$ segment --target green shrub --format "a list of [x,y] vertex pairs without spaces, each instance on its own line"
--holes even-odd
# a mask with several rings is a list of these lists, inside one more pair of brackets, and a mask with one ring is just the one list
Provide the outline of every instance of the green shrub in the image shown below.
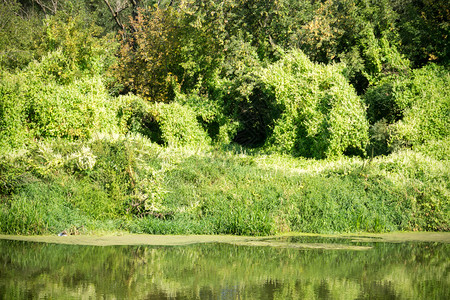
[[[431,64],[421,69],[414,70],[407,76],[393,76],[384,78],[375,85],[369,88],[364,97],[368,107],[368,117],[371,124],[371,148],[375,149],[374,154],[385,154],[404,146],[411,147],[432,155],[439,155],[444,158],[448,155],[447,147],[443,147],[444,152],[440,154],[432,149],[441,140],[447,139],[449,134],[450,97],[447,86],[450,81],[450,74],[446,68]],[[427,144],[432,148],[427,152]]]
[[82,157],[96,161],[89,168],[89,164],[84,164],[88,167],[82,168],[72,163],[66,164],[79,178],[73,183],[78,195],[74,191],[73,205],[96,219],[112,219],[136,215],[141,217],[150,212],[158,212],[161,208],[161,199],[163,195],[160,176],[157,171],[161,166],[151,164],[158,149],[147,140],[138,136],[132,136],[126,137],[105,135],[91,140],[88,144],[89,149],[84,153],[76,152],[70,156],[71,160],[75,157],[79,162]]
[[26,5],[22,4],[15,0],[10,1],[3,1],[0,5],[0,20],[2,20],[2,25],[0,28],[0,68],[4,68],[7,70],[11,71],[25,67],[35,56],[35,47],[34,42],[42,31],[42,22],[37,14],[26,8]]
[[340,156],[345,153],[364,153],[368,140],[368,126],[363,105],[353,88],[348,83],[337,65],[327,66],[312,63],[301,51],[297,50],[286,55],[278,62],[261,71],[260,77],[265,86],[266,93],[273,93],[277,103],[282,106],[282,113],[280,118],[275,121],[272,137],[268,139],[267,147],[274,150],[309,157],[315,157],[319,158]]
[[238,122],[233,122],[232,118],[225,116],[226,109],[220,104],[220,100],[200,95],[199,93],[193,92],[189,94],[185,94],[177,92],[176,94],[175,101],[181,105],[187,107],[195,116],[199,123],[214,143],[220,145],[229,145],[236,133]]
[[161,128],[162,135],[161,137],[165,144],[169,146],[184,146],[188,145],[197,146],[208,145],[210,141],[206,133],[197,121],[195,114],[189,107],[181,105],[177,103],[165,104],[160,104],[156,103],[151,106],[151,109],[155,111],[154,115]]
[[44,83],[34,80],[27,81],[28,88],[21,96],[27,99],[28,105],[27,117],[28,125],[34,136],[41,138],[54,137],[66,138],[71,140],[78,139],[87,139],[95,132],[116,130],[115,109],[111,100],[108,96],[100,77],[93,77],[74,81],[73,83],[66,85],[59,85],[52,82]]
[[117,43],[110,36],[105,36],[101,37],[101,28],[95,25],[94,21],[82,11],[77,12],[61,10],[54,15],[46,18],[44,22],[44,32],[41,38],[38,42],[37,51],[43,59],[39,68],[39,75],[44,76],[50,76],[61,83],[69,83],[83,75],[88,75],[90,76],[103,74],[113,62]]
[[450,136],[448,136],[441,139],[435,140],[428,140],[423,143],[424,144],[414,146],[414,149],[428,156],[437,160],[445,161],[450,159]]
[[[372,143],[371,147],[375,149],[375,154],[385,154],[402,146],[412,147],[426,152],[427,144],[431,147],[440,141],[447,139],[449,135],[450,97],[447,86],[450,81],[450,74],[446,68],[431,64],[419,69],[413,70],[409,75],[384,77],[375,85],[369,88],[364,96],[368,109],[368,118],[372,126],[371,135]],[[434,150],[430,152],[437,154]]]
[[146,136],[156,143],[170,147],[189,146],[203,147],[209,145],[211,140],[200,124],[197,119],[197,114],[190,106],[184,105],[174,102],[168,104],[162,103],[157,103],[149,104],[137,96],[128,95],[119,97],[119,103],[118,114],[120,126],[123,132],[137,132]]
[[448,88],[450,81],[450,73],[446,68],[431,64],[413,71],[411,77],[407,80],[396,82],[394,88],[395,102],[403,111],[403,117],[395,126],[396,133],[392,140],[393,143],[397,143],[416,146],[420,146],[430,141],[446,139],[450,134],[450,92]]
[[130,94],[124,96],[120,96],[116,99],[118,106],[117,114],[120,130],[120,132],[125,134],[129,132],[138,133],[149,138],[153,141],[163,145],[161,128],[156,121],[154,114],[150,108],[150,104],[141,98],[141,97]]
[[27,103],[20,91],[23,86],[21,82],[24,78],[17,76],[15,76],[7,72],[3,72],[0,76],[0,153],[9,151],[12,148],[18,148],[24,145],[31,135],[27,127]]
[[398,77],[386,77],[381,80],[375,85],[369,87],[363,97],[367,106],[367,117],[371,125],[383,119],[390,124],[394,123],[403,117],[403,112],[395,101],[394,88],[395,81],[401,79]]
[[32,138],[38,139],[47,138],[66,138],[70,140],[87,139],[97,132],[113,132],[118,131],[115,105],[107,93],[100,77],[86,77],[66,85],[60,85],[52,81],[43,82],[28,72],[0,76],[0,138],[1,151],[6,150],[10,147],[20,147],[31,142]]

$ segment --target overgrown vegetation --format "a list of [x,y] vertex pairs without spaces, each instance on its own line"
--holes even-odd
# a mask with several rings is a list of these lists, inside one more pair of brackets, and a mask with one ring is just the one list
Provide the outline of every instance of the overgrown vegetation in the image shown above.
[[72,232],[121,231],[156,233],[192,233],[261,235],[287,231],[332,232],[415,230],[449,230],[449,126],[450,106],[448,56],[448,12],[440,2],[419,1],[423,6],[416,6],[414,1],[234,1],[123,1],[95,3],[91,1],[64,1],[56,6],[45,0],[24,2],[0,1],[0,16],[8,21],[0,30],[0,232],[20,234],[56,233],[64,229]]

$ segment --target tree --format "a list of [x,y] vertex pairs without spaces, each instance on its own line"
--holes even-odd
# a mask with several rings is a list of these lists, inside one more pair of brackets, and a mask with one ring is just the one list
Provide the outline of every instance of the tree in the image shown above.
[[450,20],[450,11],[448,1],[444,0],[392,0],[393,6],[398,15],[397,28],[402,41],[402,50],[413,63],[414,67],[419,67],[431,61],[443,64],[448,64],[450,60],[449,42],[450,30],[449,22]]
[[171,83],[171,80],[177,80],[177,75],[181,74],[179,63],[180,63],[180,51],[181,47],[179,35],[177,28],[180,18],[179,13],[170,7],[169,9],[158,9],[151,11],[143,9],[138,9],[136,18],[130,20],[130,24],[127,28],[127,35],[121,35],[121,47],[119,53],[119,60],[113,71],[118,81],[124,85],[124,91],[132,91],[149,100],[154,102],[163,101],[168,101]]

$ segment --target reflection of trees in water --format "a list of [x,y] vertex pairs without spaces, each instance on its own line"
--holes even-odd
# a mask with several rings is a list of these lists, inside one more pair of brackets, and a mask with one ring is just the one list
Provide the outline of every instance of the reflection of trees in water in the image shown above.
[[448,259],[449,244],[433,243],[373,243],[373,250],[363,251],[331,250],[304,250],[268,247],[239,246],[227,244],[205,244],[170,247],[128,246],[103,247],[91,246],[73,246],[0,240],[0,294],[2,298],[45,297],[100,297],[170,299],[246,299],[250,298],[271,299],[312,299],[316,298],[351,299],[370,297],[387,299],[402,298],[449,298],[449,279],[446,272],[450,266]]

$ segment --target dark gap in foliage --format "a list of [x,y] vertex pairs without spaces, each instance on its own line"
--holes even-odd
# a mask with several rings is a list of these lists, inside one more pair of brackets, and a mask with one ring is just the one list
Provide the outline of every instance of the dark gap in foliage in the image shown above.
[[357,73],[349,79],[350,83],[355,89],[358,95],[364,95],[370,84],[366,76],[360,72],[357,72]]
[[242,125],[241,129],[236,134],[233,140],[236,143],[243,146],[254,148],[264,145],[268,137],[272,135],[274,122],[280,117],[282,110],[276,103],[274,97],[270,94],[263,91],[260,87],[256,87],[247,101],[241,102],[239,106],[238,117]]
[[164,145],[164,141],[162,137],[162,132],[161,128],[157,122],[153,119],[151,118],[147,118],[142,120],[142,125],[145,129],[143,133],[143,135],[148,137],[154,142],[160,145]]
[[346,156],[353,156],[364,157],[365,155],[365,154],[360,148],[352,147],[354,146],[350,146],[346,148],[343,153]]
[[197,116],[197,121],[207,133],[209,137],[211,137],[212,140],[215,140],[219,134],[220,130],[220,126],[219,122],[214,120],[209,122],[205,121],[201,116]]
[[393,123],[398,121],[402,119],[403,115],[402,110],[395,101],[393,86],[393,81],[387,81],[389,82],[384,82],[376,86],[373,86],[368,89],[364,96],[365,102],[368,107],[367,112],[367,117],[371,125],[383,119],[384,119],[389,123]]
[[118,120],[125,119],[127,128],[130,132],[137,132],[147,137],[154,142],[160,145],[164,144],[162,137],[162,131],[159,125],[153,112],[149,111],[146,103],[141,100],[134,99],[131,103],[127,105],[122,107],[118,109],[117,116]]

